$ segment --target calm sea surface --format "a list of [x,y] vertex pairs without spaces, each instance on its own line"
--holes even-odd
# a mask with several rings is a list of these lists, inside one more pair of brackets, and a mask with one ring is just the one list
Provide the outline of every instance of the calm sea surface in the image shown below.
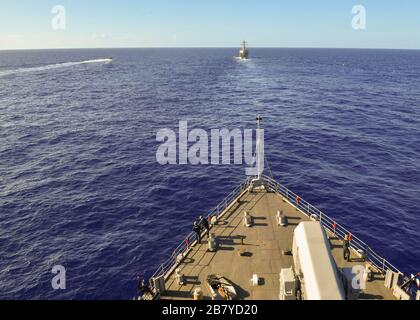
[[[418,272],[420,268],[419,224],[420,166],[420,51],[296,49],[254,49],[251,60],[243,62],[234,59],[238,49],[120,49],[112,50],[0,51],[0,299],[131,299],[136,291],[136,275],[149,276],[191,230],[191,221],[216,205],[238,184],[245,179],[245,166],[159,166],[156,161],[156,132],[163,128],[177,129],[179,120],[188,120],[190,126],[209,130],[213,128],[254,128],[256,113],[264,116],[266,154],[275,178],[336,219],[404,272]],[[52,269],[57,264],[67,268],[67,290],[58,292],[51,289]],[[113,56],[115,62],[89,61]]]

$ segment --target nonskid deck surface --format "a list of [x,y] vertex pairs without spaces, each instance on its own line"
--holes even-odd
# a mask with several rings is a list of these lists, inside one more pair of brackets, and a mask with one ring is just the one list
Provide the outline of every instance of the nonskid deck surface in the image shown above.
[[[193,293],[196,288],[201,288],[204,294],[204,299],[211,299],[206,284],[207,275],[216,274],[224,276],[234,283],[238,293],[238,299],[253,300],[278,300],[280,288],[279,273],[282,268],[289,268],[293,266],[293,258],[289,255],[284,255],[282,251],[288,251],[292,249],[293,235],[294,230],[300,222],[309,220],[307,216],[299,211],[278,194],[262,192],[252,193],[246,192],[233,207],[227,211],[212,230],[219,240],[219,250],[214,253],[208,251],[207,238],[203,239],[201,243],[193,247],[179,267],[187,282],[182,286],[178,284],[175,278],[175,274],[171,274],[166,283],[166,291],[161,298],[165,300],[181,300],[193,298]],[[391,290],[384,287],[384,278],[378,274],[373,281],[368,283],[366,288],[361,295],[359,299],[394,299]],[[354,252],[352,253],[353,261],[349,263],[343,260],[342,242],[329,233],[334,258],[339,268],[350,267],[356,265],[365,266],[363,262],[358,261]],[[278,226],[276,215],[278,210],[282,210],[289,220],[289,227]],[[254,225],[250,228],[245,227],[243,221],[244,211],[248,211],[254,219]],[[262,279],[260,286],[253,286],[251,280],[255,273]],[[245,253],[242,257],[239,252]]]

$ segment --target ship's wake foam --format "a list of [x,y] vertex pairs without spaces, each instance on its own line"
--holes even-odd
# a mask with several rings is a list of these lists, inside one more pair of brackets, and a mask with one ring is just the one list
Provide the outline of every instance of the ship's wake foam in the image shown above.
[[109,63],[113,60],[110,59],[96,59],[92,60],[88,60],[77,62],[69,62],[53,64],[35,67],[22,68],[0,71],[0,77],[24,73],[39,72],[45,71],[53,69],[64,68],[69,67],[86,64],[103,63],[103,64],[108,63]]

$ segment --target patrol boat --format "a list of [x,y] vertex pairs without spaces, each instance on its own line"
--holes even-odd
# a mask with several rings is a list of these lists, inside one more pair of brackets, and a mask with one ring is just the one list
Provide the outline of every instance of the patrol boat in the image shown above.
[[[142,300],[342,300],[407,300],[420,299],[418,287],[420,274],[408,276],[404,274],[367,244],[333,218],[318,209],[277,181],[263,172],[264,157],[261,148],[261,141],[257,138],[256,160],[258,169],[256,177],[247,179],[233,191],[207,215],[211,227],[209,237],[204,231],[200,244],[194,234],[189,234],[168,259],[161,264],[137,299]],[[262,119],[257,117],[259,129]]]

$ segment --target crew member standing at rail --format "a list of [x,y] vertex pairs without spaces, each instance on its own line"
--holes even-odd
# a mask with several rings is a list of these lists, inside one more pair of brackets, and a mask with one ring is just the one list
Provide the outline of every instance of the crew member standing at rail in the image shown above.
[[199,221],[200,226],[201,228],[206,230],[207,237],[211,236],[210,235],[210,226],[208,220],[206,219],[202,216],[200,216]]
[[194,221],[193,230],[193,231],[196,235],[197,241],[199,245],[201,242],[201,234],[202,230],[201,226],[196,222],[198,221]]
[[351,254],[350,249],[350,242],[349,237],[347,234],[344,239],[343,245],[343,249],[344,259],[345,260],[348,262],[350,262],[350,258]]
[[153,295],[153,293],[150,288],[149,285],[147,285],[145,280],[143,279],[142,278],[139,282],[138,287],[139,296],[142,297],[147,294],[149,294]]

